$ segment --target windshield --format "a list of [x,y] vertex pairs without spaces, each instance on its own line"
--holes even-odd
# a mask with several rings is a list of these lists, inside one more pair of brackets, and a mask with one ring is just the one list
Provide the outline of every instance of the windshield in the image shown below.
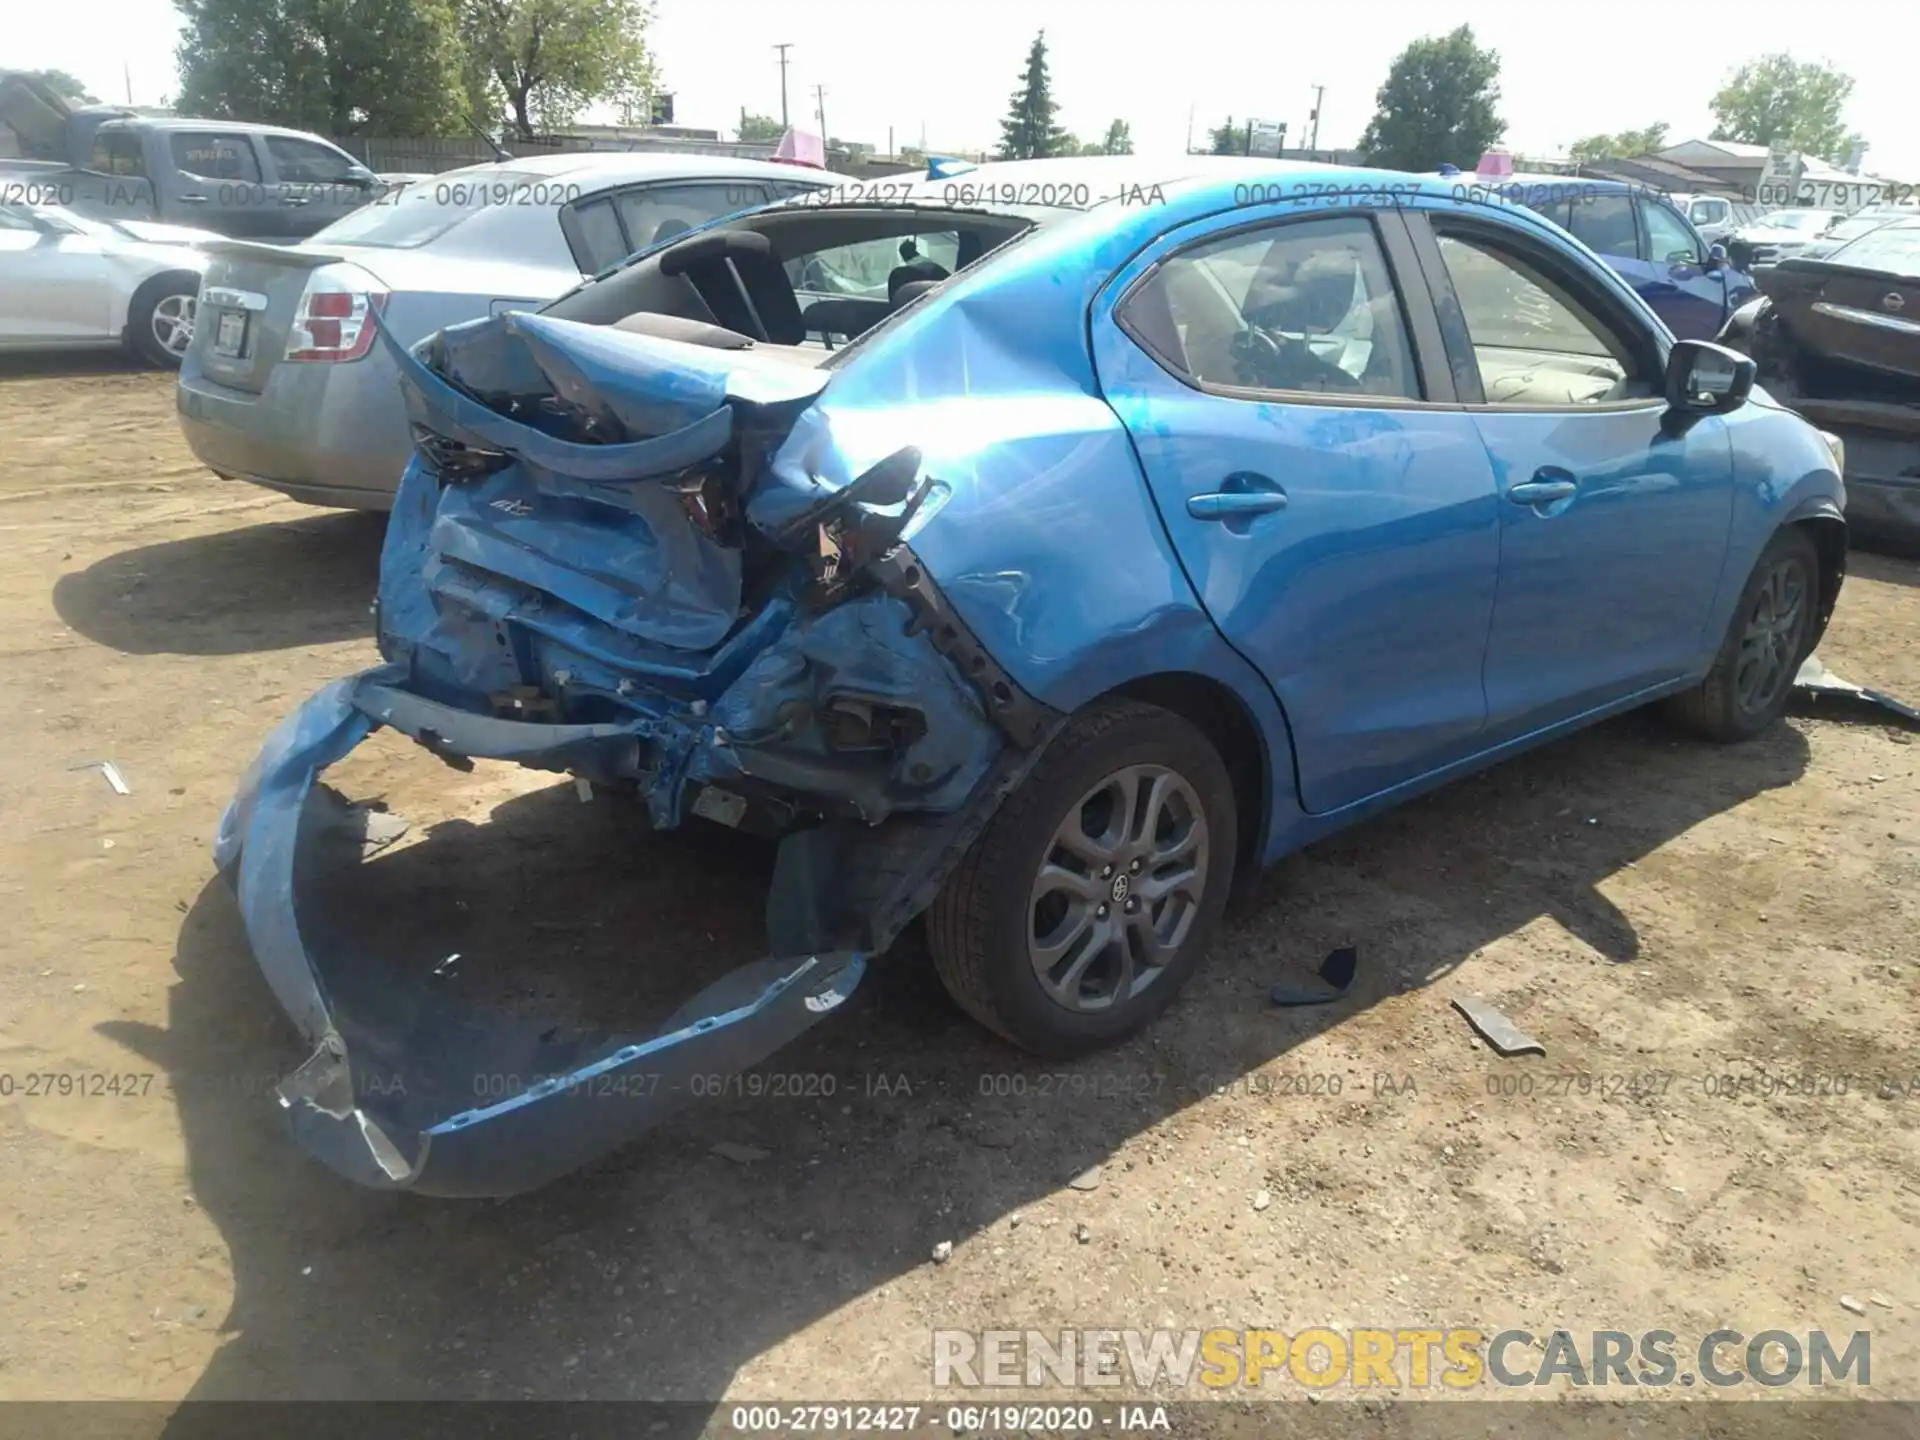
[[1825,212],[1793,211],[1770,216],[1765,222],[1769,227],[1816,235],[1822,232],[1832,220],[1832,216]]
[[1829,258],[1831,262],[1911,277],[1920,277],[1920,223],[1905,222],[1887,225],[1844,247]]
[[545,175],[483,166],[448,172],[409,184],[403,189],[360,207],[312,236],[312,242],[393,248],[417,248],[443,235],[465,221],[497,205],[542,205],[554,210],[580,196],[579,184],[556,181]]

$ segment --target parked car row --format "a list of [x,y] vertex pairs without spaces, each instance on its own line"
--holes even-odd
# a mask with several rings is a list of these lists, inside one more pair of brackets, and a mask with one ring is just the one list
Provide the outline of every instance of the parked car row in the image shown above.
[[[1681,215],[1625,197],[1610,257],[1521,206],[1459,204],[1446,181],[1236,158],[1109,158],[1017,163],[855,198],[833,190],[725,212],[743,188],[813,188],[831,176],[731,171],[696,212],[689,172],[598,187],[536,218],[395,207],[406,222],[284,250],[216,245],[179,395],[195,447],[281,486],[385,504],[395,450],[291,477],[397,394],[408,455],[387,532],[376,624],[383,663],[316,694],[270,738],[221,823],[217,848],[268,983],[314,1048],[280,1092],[295,1137],[333,1169],[363,1184],[456,1195],[512,1194],[587,1162],[659,1120],[691,1093],[684,1077],[747,1068],[842,1007],[874,957],[921,911],[943,983],[988,1028],[1040,1054],[1074,1054],[1115,1041],[1156,1016],[1201,962],[1237,874],[1516,751],[1657,699],[1706,736],[1738,741],[1772,724],[1836,601],[1846,553],[1837,443],[1753,387],[1754,361],[1704,339],[1677,339],[1652,302],[1704,325],[1736,288]],[[697,815],[777,842],[767,957],[713,981],[661,1023],[538,997],[545,982],[474,987],[306,950],[295,911],[294,841],[315,776],[384,725],[446,759],[502,758],[634,792],[660,830]],[[493,224],[547,248],[502,275],[459,247]],[[474,1068],[549,1077],[508,1097],[472,1098]],[[1394,186],[1391,206],[1340,203]],[[335,397],[333,376],[382,376]],[[684,959],[665,935],[650,958]]]

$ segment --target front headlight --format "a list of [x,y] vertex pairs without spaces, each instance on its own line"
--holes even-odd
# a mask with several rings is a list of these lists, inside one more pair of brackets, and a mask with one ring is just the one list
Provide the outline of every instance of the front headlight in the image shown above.
[[1819,434],[1829,449],[1832,456],[1836,473],[1845,478],[1845,452],[1844,441],[1836,434],[1822,430]]

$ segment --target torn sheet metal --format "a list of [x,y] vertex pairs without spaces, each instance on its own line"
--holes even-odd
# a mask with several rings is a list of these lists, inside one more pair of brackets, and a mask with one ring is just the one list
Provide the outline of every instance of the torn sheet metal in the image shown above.
[[1451,1003],[1487,1041],[1503,1056],[1526,1054],[1546,1055],[1544,1046],[1519,1029],[1498,1010],[1475,996],[1456,996]]
[[[282,1085],[281,1100],[296,1139],[338,1173],[365,1185],[455,1196],[498,1196],[531,1189],[618,1147],[686,1102],[693,1074],[738,1072],[764,1058],[842,1005],[864,974],[865,956],[857,951],[768,958],[731,972],[690,999],[652,1033],[611,1036],[588,1048],[557,1045],[535,1028],[401,1004],[405,1034],[388,1033],[364,1015],[337,1013],[327,977],[307,952],[296,913],[296,862],[306,801],[318,774],[356,747],[387,715],[438,733],[451,747],[524,759],[618,749],[627,739],[612,726],[521,726],[470,716],[392,691],[390,670],[335,681],[277,728],[221,821],[214,858],[234,879],[249,938],[270,987],[315,1051]],[[544,1077],[519,1093],[475,1106],[475,1075]]]
[[1795,677],[1795,689],[1804,695],[1820,699],[1835,699],[1867,709],[1874,709],[1904,721],[1910,726],[1920,728],[1920,710],[1878,690],[1871,690],[1848,681],[1828,670],[1816,656],[1809,656]]
[[96,761],[68,767],[70,771],[97,769],[113,791],[118,795],[126,796],[132,793],[130,788],[117,766],[111,761]]
[[[273,992],[314,1048],[281,1095],[299,1141],[351,1180],[449,1195],[502,1195],[528,1189],[610,1150],[678,1108],[692,1074],[731,1073],[756,1063],[843,1004],[875,954],[919,911],[1041,750],[1058,716],[1028,699],[979,646],[898,536],[906,518],[829,495],[802,540],[749,526],[741,496],[826,376],[800,366],[516,313],[449,332],[397,360],[419,443],[388,522],[376,624],[385,665],[326,687],[271,736],[222,822],[215,859],[234,876],[249,937]],[[784,836],[768,906],[769,954],[709,985],[655,1030],[566,1043],[510,1014],[450,1012],[466,963],[436,953],[398,974],[349,955],[324,964],[309,952],[295,915],[303,819],[316,776],[384,725],[458,767],[491,758],[572,775],[584,797],[604,788],[638,793],[656,829],[677,826],[692,796],[716,793],[707,809]],[[918,450],[901,446],[849,483],[878,495],[925,496]],[[475,1074],[544,1076],[533,1088],[475,1106]]]

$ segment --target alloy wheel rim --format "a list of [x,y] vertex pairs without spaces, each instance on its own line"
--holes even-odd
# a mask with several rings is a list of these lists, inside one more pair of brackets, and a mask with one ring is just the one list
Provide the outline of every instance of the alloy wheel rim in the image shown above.
[[1090,789],[1069,809],[1047,845],[1029,897],[1028,954],[1037,979],[1052,1001],[1071,1011],[1089,1013],[1110,1010],[1159,981],[1191,931],[1209,876],[1210,846],[1204,810],[1190,782],[1164,766],[1141,764],[1118,769]]
[[1796,670],[1809,616],[1810,576],[1802,560],[1790,558],[1775,563],[1768,571],[1747,617],[1734,672],[1735,704],[1747,715],[1764,711],[1776,701],[1790,683]]
[[196,296],[177,294],[163,297],[154,305],[150,322],[150,328],[158,344],[171,354],[183,354],[192,340],[196,307]]

